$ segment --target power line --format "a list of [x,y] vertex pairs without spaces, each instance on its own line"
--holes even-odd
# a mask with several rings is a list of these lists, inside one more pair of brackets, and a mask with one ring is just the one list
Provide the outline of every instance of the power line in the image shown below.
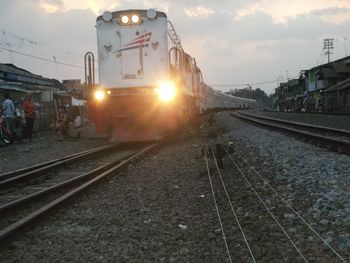
[[[212,84],[208,86],[219,87],[237,87],[248,86],[248,87],[253,85],[268,84],[281,82],[281,79],[279,78],[275,80],[266,81],[262,82],[253,82],[238,84]],[[299,78],[299,76],[293,76],[295,77],[291,77],[290,80]]]
[[43,47],[65,53],[68,55],[77,57],[81,57],[81,55],[79,55],[68,50],[66,50],[59,48],[47,45],[35,40],[29,39],[23,37],[10,32],[2,28],[0,28],[0,29],[2,32],[6,41],[7,41],[6,35],[12,36],[13,37],[17,39],[22,41],[22,43],[25,42],[30,44],[34,46],[38,46],[38,45]]
[[261,82],[254,82],[238,84],[212,84],[208,86],[221,87],[232,87],[237,86],[237,87],[241,86],[254,85],[267,84],[271,83],[275,83],[279,81],[279,79],[274,80]]
[[36,56],[35,56],[25,53],[6,48],[0,47],[0,49],[5,50],[9,52],[25,56],[29,57],[43,61],[48,62],[55,64],[59,64],[61,65],[73,67],[83,69],[85,68],[82,66],[75,65],[62,62],[57,61],[55,57],[53,55],[54,60],[49,59]]

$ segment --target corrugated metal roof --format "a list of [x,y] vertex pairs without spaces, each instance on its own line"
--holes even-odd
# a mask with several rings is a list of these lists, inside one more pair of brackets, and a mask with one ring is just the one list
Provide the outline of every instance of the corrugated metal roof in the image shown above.
[[18,83],[19,84],[15,83],[3,82],[0,81],[0,90],[18,91],[20,92],[27,93],[29,92],[34,93],[41,93],[42,91],[43,90],[34,89],[30,89],[26,86],[22,84]]
[[350,88],[350,78],[347,79],[332,86],[326,89],[325,88],[325,92],[333,92],[338,90],[342,90],[348,88]]
[[3,79],[4,81],[11,82],[24,83],[26,84],[53,88],[65,90],[65,87],[58,81],[59,80],[46,78],[32,73],[26,70],[17,67],[12,64],[4,64],[0,63],[0,79]]

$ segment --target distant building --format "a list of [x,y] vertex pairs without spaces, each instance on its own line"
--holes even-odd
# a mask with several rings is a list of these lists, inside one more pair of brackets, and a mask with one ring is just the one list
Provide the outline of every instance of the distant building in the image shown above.
[[38,125],[37,129],[42,128],[46,128],[52,121],[55,116],[55,112],[53,98],[54,93],[59,92],[66,91],[66,89],[58,80],[46,78],[32,73],[26,70],[17,67],[12,64],[0,64],[0,101],[2,101],[5,93],[9,93],[12,98],[16,103],[17,107],[21,107],[23,100],[28,93],[31,93],[33,97],[33,101],[39,105],[38,110],[38,120],[35,125]]
[[329,111],[350,112],[350,55],[341,59],[331,62],[306,70],[301,71],[299,79],[293,79],[279,85],[279,86],[276,90],[276,102],[279,110],[298,111],[306,110],[307,111]]
[[87,88],[86,84],[82,84],[80,79],[69,79],[67,80],[62,80],[62,84],[66,87],[69,93],[73,96],[80,99],[86,99],[87,97]]

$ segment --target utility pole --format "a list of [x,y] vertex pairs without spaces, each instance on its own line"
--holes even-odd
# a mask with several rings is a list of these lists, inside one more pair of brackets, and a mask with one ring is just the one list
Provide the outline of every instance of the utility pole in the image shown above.
[[333,40],[335,39],[324,39],[324,45],[323,49],[326,50],[324,54],[327,55],[328,55],[328,64],[330,61],[330,54],[332,54],[332,52],[330,50],[334,48],[333,44]]
[[249,107],[251,110],[251,94],[252,86],[248,84],[247,85],[249,89]]

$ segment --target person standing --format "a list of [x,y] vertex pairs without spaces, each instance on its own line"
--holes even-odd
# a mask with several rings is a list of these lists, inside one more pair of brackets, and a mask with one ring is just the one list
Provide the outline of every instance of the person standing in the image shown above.
[[69,126],[69,120],[68,115],[63,108],[59,108],[59,110],[57,116],[56,122],[53,126],[54,130],[56,131],[57,141],[62,141],[62,139],[66,138],[68,134]]
[[32,101],[32,95],[30,94],[28,94],[23,102],[23,108],[25,116],[26,125],[25,126],[24,138],[29,139],[33,138],[32,137],[33,130],[35,118],[36,118],[35,106],[33,102]]
[[[16,110],[13,102],[10,97],[9,93],[5,93],[4,96],[5,99],[3,103],[3,114],[5,118],[7,127],[7,130],[10,136],[10,143],[13,143],[14,139],[16,135],[16,129],[17,131],[16,124]],[[21,137],[19,137],[20,142],[21,141]]]

